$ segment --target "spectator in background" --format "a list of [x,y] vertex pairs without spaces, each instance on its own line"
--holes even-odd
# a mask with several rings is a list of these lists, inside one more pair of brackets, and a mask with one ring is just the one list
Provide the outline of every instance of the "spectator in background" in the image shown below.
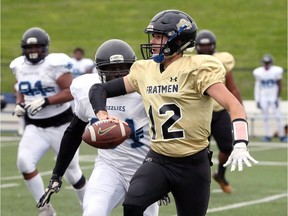
[[[219,149],[218,159],[219,163],[218,165],[218,169],[213,175],[214,180],[219,184],[224,193],[232,193],[232,188],[228,181],[226,180],[225,176],[226,168],[222,166],[227,160],[233,149],[233,137],[231,131],[232,130],[231,123],[231,119],[229,114],[227,110],[214,100],[213,101],[213,113],[211,125],[211,135],[214,138]],[[234,57],[230,53],[226,52],[216,52],[216,38],[213,32],[209,30],[202,30],[197,34],[196,41],[196,50],[198,54],[212,55],[221,61],[224,66],[226,71],[225,78],[225,85],[230,92],[237,98],[240,103],[242,103],[241,95],[234,81],[232,71],[234,67],[235,63]]]
[[253,74],[255,78],[255,82],[254,95],[257,106],[262,112],[264,122],[265,132],[265,136],[263,141],[270,142],[273,136],[270,130],[269,118],[270,116],[269,111],[270,107],[274,117],[276,119],[278,134],[281,142],[287,142],[287,135],[284,134],[284,128],[282,123],[280,106],[281,88],[281,83],[283,72],[283,68],[278,66],[273,65],[274,63],[273,57],[269,54],[265,54],[262,58],[262,66],[257,68],[253,70]]
[[75,48],[73,52],[73,56],[72,61],[73,66],[72,71],[74,78],[87,73],[91,73],[94,66],[94,64],[93,60],[88,58],[84,58],[84,50],[81,48]]

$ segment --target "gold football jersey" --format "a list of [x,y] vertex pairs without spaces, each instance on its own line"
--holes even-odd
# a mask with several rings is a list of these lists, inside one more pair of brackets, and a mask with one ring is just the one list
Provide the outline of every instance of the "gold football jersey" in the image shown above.
[[[234,58],[230,53],[226,52],[216,52],[212,55],[214,56],[221,61],[224,66],[224,67],[226,70],[226,74],[232,71],[233,67],[234,69],[235,62]],[[217,112],[218,111],[224,110],[224,108],[218,103],[214,100],[213,101],[213,111]]]
[[210,125],[213,111],[212,98],[205,94],[206,89],[215,83],[224,82],[225,76],[225,69],[219,60],[212,56],[206,55],[197,55],[195,56],[186,56],[178,59],[168,66],[164,72],[160,73],[160,65],[151,60],[140,60],[135,62],[132,66],[128,76],[128,80],[132,87],[142,95],[146,111],[149,118],[150,124],[151,147],[154,151],[164,155],[175,157],[185,157],[196,153],[202,150],[208,146],[208,142],[207,138],[210,134]]

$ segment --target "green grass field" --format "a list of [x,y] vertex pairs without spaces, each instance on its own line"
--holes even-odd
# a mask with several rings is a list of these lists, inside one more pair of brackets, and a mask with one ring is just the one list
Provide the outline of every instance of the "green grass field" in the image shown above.
[[[207,215],[216,216],[275,216],[287,216],[287,144],[279,143],[261,143],[252,141],[250,144],[250,153],[261,163],[251,168],[244,168],[243,172],[228,172],[227,177],[234,189],[232,194],[228,195],[221,192],[217,184],[213,180],[211,184],[211,197]],[[38,216],[34,201],[17,170],[16,165],[17,146],[18,146],[17,136],[9,136],[9,142],[6,134],[1,140],[1,215],[6,216]],[[52,202],[58,216],[78,216],[82,214],[75,194],[67,182],[64,181],[61,191],[52,197]],[[80,148],[81,161],[80,163],[84,173],[88,178],[92,169],[96,150],[83,143]],[[38,169],[42,175],[47,186],[54,164],[54,158],[51,151],[41,160]],[[172,199],[172,203],[168,206],[160,207],[160,216],[176,216],[175,206]],[[112,212],[112,216],[122,216],[122,207],[119,207]],[[217,150],[215,145],[211,145],[214,152],[213,162],[216,161]],[[217,167],[215,162],[212,170],[214,171]],[[195,193],[190,196],[197,196]]]
[[[250,71],[259,65],[260,59],[264,53],[271,53],[275,58],[275,63],[287,69],[287,0],[255,0],[251,1],[235,0],[205,0],[182,1],[168,0],[159,0],[155,1],[147,0],[138,1],[132,0],[121,1],[117,0],[88,0],[84,1],[78,0],[24,0],[1,0],[1,93],[8,92],[13,92],[14,77],[9,68],[9,62],[21,53],[20,42],[23,32],[33,26],[40,26],[49,32],[51,39],[50,52],[63,52],[70,55],[76,46],[82,46],[86,51],[86,56],[92,58],[98,46],[106,40],[113,38],[120,38],[130,43],[137,53],[138,58],[141,58],[139,44],[146,43],[147,38],[143,31],[152,17],[158,12],[165,9],[177,9],[185,11],[194,18],[199,28],[212,30],[217,36],[218,51],[227,51],[233,54],[236,60],[235,80],[245,100],[253,99],[253,77]],[[285,73],[283,85],[284,86],[282,99],[287,100],[287,73]],[[246,68],[246,70],[237,70],[237,68]]]

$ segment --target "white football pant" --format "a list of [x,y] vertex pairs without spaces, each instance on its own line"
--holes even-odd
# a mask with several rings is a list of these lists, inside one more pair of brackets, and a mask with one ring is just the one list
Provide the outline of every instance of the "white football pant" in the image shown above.
[[[97,158],[94,168],[88,182],[85,193],[83,203],[83,216],[109,216],[113,209],[122,204],[123,202],[129,186],[129,181],[125,180],[121,174],[117,172],[114,168],[101,159]],[[159,207],[157,203],[154,203],[146,209],[143,216],[158,216]],[[130,181],[132,177],[131,175]]]

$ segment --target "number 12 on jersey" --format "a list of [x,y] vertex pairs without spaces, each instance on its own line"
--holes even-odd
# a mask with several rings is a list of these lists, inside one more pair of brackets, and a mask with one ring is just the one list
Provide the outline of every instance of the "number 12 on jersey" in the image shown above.
[[[165,104],[160,107],[156,113],[153,113],[153,109],[151,105],[149,108],[148,113],[151,124],[152,138],[151,136],[151,140],[160,139],[158,136],[162,136],[161,139],[168,140],[169,139],[177,139],[184,138],[185,136],[185,131],[182,129],[172,130],[173,126],[182,118],[182,113],[180,107],[176,104],[170,103],[172,104]],[[165,117],[165,118],[164,122],[160,122],[159,118],[154,118],[155,115]],[[158,129],[155,127],[160,127],[160,130],[156,130]],[[161,131],[161,134],[157,133],[157,131]]]

